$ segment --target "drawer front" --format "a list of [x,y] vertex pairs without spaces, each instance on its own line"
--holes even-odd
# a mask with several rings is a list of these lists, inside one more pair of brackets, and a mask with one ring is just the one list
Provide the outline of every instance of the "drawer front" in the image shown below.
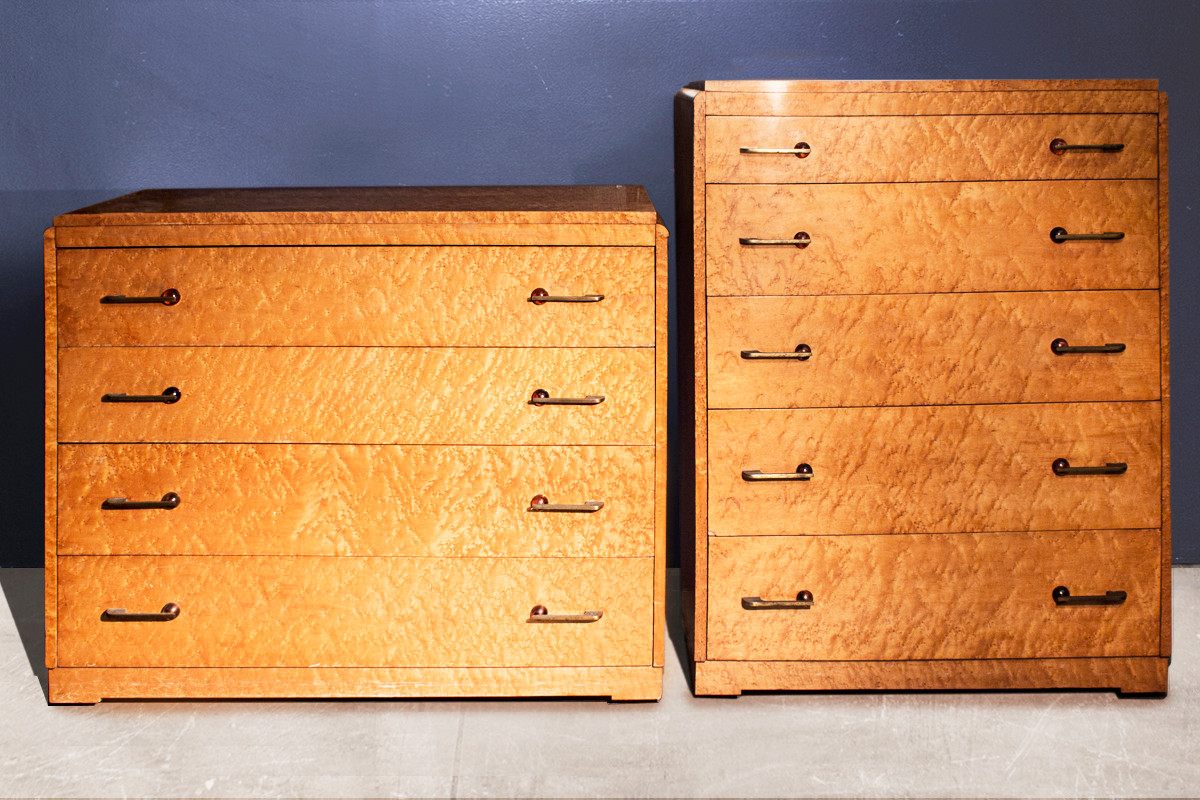
[[[706,121],[705,166],[708,183],[810,183],[1059,179],[1157,179],[1157,114],[1092,114],[1088,115],[1040,115],[848,117],[708,117]],[[1068,152],[1057,156],[1049,147],[1056,138],[1071,144],[1124,144],[1120,152]],[[739,148],[792,149],[802,142],[810,147],[809,155],[742,153]]]
[[[784,408],[834,406],[1121,400],[1151,400],[1160,397],[1159,291],[1155,290],[1120,292],[1076,292],[708,298],[708,405],[713,408]],[[1070,346],[1123,345],[1123,352],[1056,354],[1051,345],[1060,338]],[[799,361],[796,347],[807,345],[810,357]]]
[[[230,247],[224,248],[102,249],[63,250],[58,253],[59,338],[63,346],[107,345],[653,346],[654,248],[582,247]],[[171,288],[180,294],[175,305],[101,302],[107,296],[156,297]],[[595,302],[528,302],[537,288],[554,297],[603,297]]]
[[[58,447],[58,553],[62,555],[183,555],[648,556],[653,556],[654,456],[652,447],[493,447],[305,445],[134,445],[65,445]],[[595,511],[530,511],[532,499],[541,494],[555,506],[603,502]],[[111,498],[134,502],[159,501],[172,492],[178,504],[168,508],[129,507]]]
[[[973,183],[903,183],[888,185],[711,185],[706,188],[707,287],[710,295],[848,294],[1025,290],[1156,288],[1159,280],[1158,181],[1014,181]],[[1056,243],[1050,235],[1058,227],[1070,233],[1123,233],[1121,240],[1073,240]],[[809,235],[806,247],[780,244],[743,244],[743,239],[773,242],[792,240],[800,233]]]
[[[653,559],[441,559],[405,558],[159,557],[59,557],[59,584],[71,589],[60,594],[58,664],[63,667],[106,666],[120,667],[397,666],[478,667],[647,665],[651,663]],[[604,616],[592,623],[529,624],[530,610],[540,604],[554,615],[602,611]],[[131,612],[157,612],[169,602],[179,605],[178,617],[168,621],[113,621],[105,610],[122,607]]]
[[[654,351],[650,349],[318,348],[65,348],[59,351],[59,440],[63,442],[301,442],[429,444],[654,444]],[[182,397],[175,403],[102,402],[116,392],[139,397],[160,395],[169,388],[178,388]],[[540,388],[553,399],[603,397],[596,405],[531,405],[530,398]]]
[[[1161,406],[1157,403],[1108,403],[821,409],[785,411],[723,410],[709,412],[708,528],[713,535],[813,535],[1131,528],[1158,528],[1161,523]],[[1125,463],[1124,474],[1056,474],[1052,466],[1061,457],[1073,468]],[[801,463],[812,467],[810,480],[756,480],[742,473],[751,469],[770,475],[793,475]]]
[[[740,539],[713,541],[709,555],[708,658],[720,660],[878,660],[1139,656],[1158,655],[1160,594],[1159,530],[1076,531],[1072,532]],[[1121,605],[1057,605],[1053,597],[1054,588],[1064,585],[1072,596],[1102,597],[1112,590],[1127,593]],[[811,593],[811,608],[744,608],[743,598],[794,601],[802,590]]]

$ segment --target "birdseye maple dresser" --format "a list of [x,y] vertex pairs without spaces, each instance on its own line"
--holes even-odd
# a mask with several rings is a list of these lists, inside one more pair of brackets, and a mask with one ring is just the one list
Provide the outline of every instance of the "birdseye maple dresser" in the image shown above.
[[1132,693],[1165,693],[1170,649],[1170,557],[1168,367],[1167,104],[1155,81],[728,82],[694,83],[675,98],[681,333],[694,332],[694,347],[680,347],[683,390],[685,463],[696,528],[683,533],[683,607],[698,694],[734,694],[748,690],[843,690],[1109,688]]
[[105,698],[575,695],[649,700],[660,697],[665,635],[666,232],[641,186],[189,190],[144,191],[60,216],[46,235],[46,651],[51,703],[93,703]]

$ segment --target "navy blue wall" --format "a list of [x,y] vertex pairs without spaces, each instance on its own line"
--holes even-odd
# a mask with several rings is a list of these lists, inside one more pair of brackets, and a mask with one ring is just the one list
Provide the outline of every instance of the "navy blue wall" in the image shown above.
[[0,460],[0,566],[37,566],[42,550],[42,368],[41,233],[54,215],[114,195],[146,187],[399,184],[642,183],[674,233],[671,100],[679,86],[700,79],[1156,78],[1171,97],[1174,524],[1176,562],[1200,563],[1200,510],[1195,502],[1200,461],[1200,321],[1197,265],[1200,119],[1195,47],[1200,40],[1200,3],[1075,0],[909,1],[597,0],[512,2],[302,0],[181,2],[138,0],[80,3],[62,0],[0,0],[0,334],[4,339],[3,456]]

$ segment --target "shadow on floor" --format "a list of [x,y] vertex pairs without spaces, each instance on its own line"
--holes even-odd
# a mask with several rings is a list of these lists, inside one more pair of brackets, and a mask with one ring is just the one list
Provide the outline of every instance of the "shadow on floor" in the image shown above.
[[39,682],[43,693],[48,698],[48,672],[45,666],[45,609],[44,570],[31,568],[23,569],[0,569],[0,586],[6,599],[32,670]]
[[[683,622],[681,606],[682,602],[680,582],[681,578],[680,570],[672,568],[667,570],[667,585],[665,615],[668,641],[673,646],[690,691],[694,694],[693,674]],[[669,657],[664,665],[664,671],[669,668],[670,662]],[[664,682],[668,679],[664,676]]]

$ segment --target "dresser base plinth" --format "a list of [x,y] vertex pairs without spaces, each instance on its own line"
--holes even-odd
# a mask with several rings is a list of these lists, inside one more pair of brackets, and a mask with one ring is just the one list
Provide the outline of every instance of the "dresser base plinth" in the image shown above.
[[527,667],[517,668],[58,668],[49,671],[49,702],[56,704],[93,704],[105,699],[421,698],[488,697],[546,697],[569,696],[608,697],[615,701],[657,700],[661,697],[662,667]]
[[1148,657],[1023,659],[862,662],[835,661],[789,662],[752,662],[708,661],[695,663],[695,694],[700,695],[737,695],[745,691],[948,691],[1063,689],[1112,689],[1121,694],[1166,694],[1168,658]]

